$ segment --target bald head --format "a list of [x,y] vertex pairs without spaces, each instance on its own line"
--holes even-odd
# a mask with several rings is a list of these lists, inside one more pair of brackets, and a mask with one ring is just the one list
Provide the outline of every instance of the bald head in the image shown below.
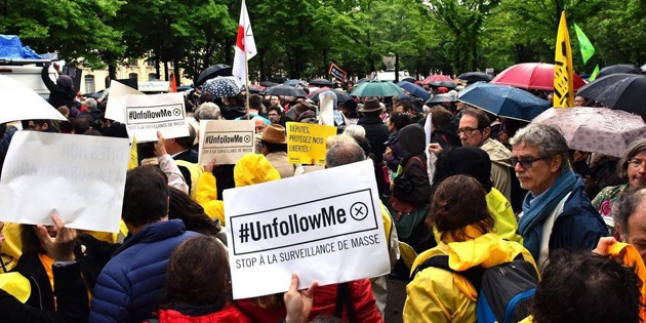
[[357,162],[364,161],[366,157],[363,150],[359,145],[354,142],[340,142],[328,148],[326,155],[326,166],[329,168],[345,165]]

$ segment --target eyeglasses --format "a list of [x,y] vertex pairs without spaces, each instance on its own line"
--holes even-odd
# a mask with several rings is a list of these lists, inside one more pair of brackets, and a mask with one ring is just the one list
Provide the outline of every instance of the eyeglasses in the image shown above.
[[458,129],[458,135],[465,133],[466,135],[470,135],[474,133],[476,131],[481,129],[475,128],[471,128],[467,127],[465,128]]
[[535,158],[533,159],[524,158],[518,159],[520,158],[511,157],[510,159],[509,157],[509,162],[514,168],[519,162],[523,169],[531,169],[533,165],[534,162],[545,159],[542,157]]
[[629,161],[630,168],[631,167],[635,169],[638,169],[642,167],[646,162],[646,160],[643,160],[633,159]]

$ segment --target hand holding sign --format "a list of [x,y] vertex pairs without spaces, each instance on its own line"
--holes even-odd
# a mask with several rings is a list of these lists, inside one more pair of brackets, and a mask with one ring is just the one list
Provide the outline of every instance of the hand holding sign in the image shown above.
[[292,274],[290,289],[284,294],[284,301],[287,312],[285,322],[288,323],[307,323],[313,304],[313,298],[318,286],[318,282],[313,282],[309,289],[298,291],[299,281],[298,275]]
[[56,229],[56,236],[52,238],[45,227],[41,224],[34,228],[36,234],[47,254],[51,256],[56,261],[75,261],[74,249],[77,236],[76,230],[65,227],[62,221],[56,215],[52,215],[52,220]]
[[157,131],[157,135],[158,139],[157,143],[155,143],[155,156],[160,157],[167,154],[167,152],[165,146],[165,139],[160,131]]

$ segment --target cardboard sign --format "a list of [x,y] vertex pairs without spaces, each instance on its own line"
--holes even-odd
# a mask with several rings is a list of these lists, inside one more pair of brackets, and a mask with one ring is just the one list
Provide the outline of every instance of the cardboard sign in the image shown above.
[[347,77],[347,72],[346,72],[333,63],[332,62],[329,68],[328,74],[341,81],[342,82],[344,82]]
[[249,298],[287,291],[292,273],[297,273],[301,279],[299,288],[306,288],[314,281],[318,281],[321,286],[383,275],[390,272],[388,249],[378,197],[373,164],[370,160],[267,183],[232,189],[224,191],[229,254],[234,299]]
[[189,136],[188,124],[185,115],[185,104],[183,95],[180,93],[172,93],[168,94],[148,95],[125,95],[124,101],[126,126],[130,138],[136,137],[139,143],[144,142],[157,141],[157,130],[161,131],[165,139],[169,139]]
[[128,139],[75,135],[29,131],[18,131],[13,137],[3,168],[0,183],[0,221],[30,224],[47,224],[52,225],[51,214],[57,214],[69,228],[108,232],[118,232],[124,194],[125,181],[130,151]]
[[214,157],[219,165],[230,164],[236,164],[239,159],[243,156],[250,153],[254,153],[255,145],[255,121],[251,120],[240,120],[236,121],[230,120],[210,120],[201,123],[200,132],[199,161],[199,165],[204,165],[209,164]]
[[126,123],[125,119],[125,115],[123,103],[123,99],[127,95],[145,95],[145,94],[133,88],[123,84],[116,80],[110,81],[109,96],[108,102],[106,107],[105,118],[116,121],[122,123]]
[[62,70],[62,74],[71,77],[73,81],[75,91],[80,91],[82,76],[82,74],[83,70],[75,67],[65,66],[63,66]]
[[288,155],[289,162],[294,164],[319,165],[325,165],[326,143],[328,137],[336,135],[336,127],[330,126],[293,122],[286,123],[287,129]]

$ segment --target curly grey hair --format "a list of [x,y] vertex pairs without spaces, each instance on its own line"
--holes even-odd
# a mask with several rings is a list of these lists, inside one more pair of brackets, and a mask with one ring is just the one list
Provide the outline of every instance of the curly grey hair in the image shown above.
[[569,158],[569,149],[568,144],[560,129],[554,126],[538,123],[536,124],[532,123],[518,131],[510,140],[510,144],[514,146],[518,144],[523,143],[530,146],[537,147],[540,155],[539,157],[550,159],[560,155],[562,160],[560,168],[562,171],[570,169]]
[[198,122],[201,120],[217,120],[221,119],[221,111],[219,107],[214,103],[210,102],[202,103],[199,108],[194,112],[194,117]]

